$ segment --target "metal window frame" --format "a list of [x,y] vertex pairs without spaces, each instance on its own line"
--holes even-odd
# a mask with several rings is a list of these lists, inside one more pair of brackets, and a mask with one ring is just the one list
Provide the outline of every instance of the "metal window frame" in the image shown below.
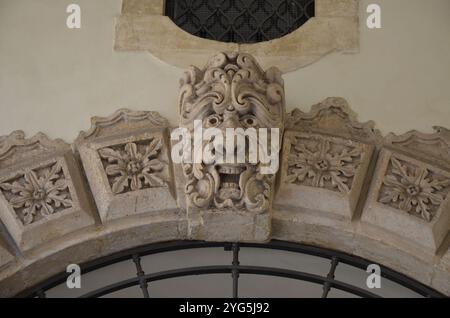
[[[305,24],[308,20],[316,15],[315,0],[304,0],[305,4],[300,4],[293,0],[290,4],[294,4],[302,9],[302,14],[293,20],[280,14],[279,10],[282,5],[289,5],[288,1],[283,1],[275,5],[268,1],[273,11],[264,20],[260,20],[255,16],[255,12],[250,12],[250,5],[255,3],[243,4],[242,10],[232,21],[225,11],[219,6],[211,5],[209,16],[205,17],[204,21],[202,21],[200,12],[196,12],[189,8],[182,16],[177,16],[177,0],[170,1],[164,0],[164,14],[183,30],[193,35],[203,38],[227,43],[250,44],[258,43],[273,40],[284,36],[291,33]],[[219,15],[223,17],[228,21],[226,29],[222,34],[217,34],[211,31],[206,24],[209,19]],[[256,22],[254,26],[255,30],[252,34],[242,35],[242,30],[237,25],[237,17],[247,16],[251,18]],[[189,26],[193,26],[194,23],[189,21],[180,22],[180,18],[186,15],[194,15],[200,24],[196,32],[192,32],[187,29]],[[269,21],[276,22],[271,29],[278,29],[277,34],[268,35],[263,29],[264,24]],[[276,25],[280,22],[284,22],[287,28],[280,30]],[[237,42],[234,36],[242,38]],[[307,8],[312,8],[312,12],[308,12]],[[298,22],[301,18],[304,22]],[[205,1],[206,6],[209,1]],[[234,35],[230,39],[230,34]],[[217,18],[215,23],[218,23]]]
[[[335,279],[334,274],[339,262],[358,268],[366,270],[367,266],[374,263],[362,258],[334,250],[313,246],[275,240],[265,244],[247,243],[220,243],[196,241],[174,241],[147,245],[112,254],[81,265],[81,273],[87,273],[120,262],[129,260],[134,262],[137,273],[135,277],[120,281],[85,294],[80,298],[93,298],[105,296],[114,292],[134,286],[140,286],[144,298],[149,298],[151,294],[149,290],[149,282],[185,276],[226,273],[232,274],[232,298],[239,298],[239,274],[252,274],[287,278],[319,284],[323,286],[322,298],[326,298],[332,287],[361,297],[374,298],[382,297],[371,292]],[[165,252],[212,247],[221,247],[233,254],[231,265],[200,266],[170,270],[145,275],[140,263],[141,257]],[[271,267],[240,265],[239,260],[239,254],[240,248],[255,248],[279,250],[315,256],[330,260],[330,269],[327,276],[323,276],[299,271]],[[445,298],[443,294],[411,278],[392,270],[385,266],[380,265],[382,277],[394,282],[427,298]],[[64,272],[51,278],[32,288],[19,293],[16,297],[30,297],[45,298],[48,290],[65,282],[69,274]]]

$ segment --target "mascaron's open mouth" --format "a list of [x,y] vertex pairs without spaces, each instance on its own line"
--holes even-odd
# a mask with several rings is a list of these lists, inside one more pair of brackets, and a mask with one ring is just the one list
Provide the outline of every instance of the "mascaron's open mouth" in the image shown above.
[[224,198],[229,198],[234,200],[238,200],[242,197],[241,180],[243,173],[247,170],[247,166],[244,164],[221,164],[216,166],[217,171],[219,175],[220,179],[219,194],[218,192],[219,197]]

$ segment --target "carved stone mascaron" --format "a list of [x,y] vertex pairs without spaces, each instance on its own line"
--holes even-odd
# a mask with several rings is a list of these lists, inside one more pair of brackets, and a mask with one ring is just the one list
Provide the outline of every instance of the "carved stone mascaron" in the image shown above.
[[[231,53],[219,53],[211,58],[203,70],[192,66],[182,78],[179,98],[180,126],[194,132],[194,120],[201,120],[203,128],[217,128],[226,136],[226,129],[245,129],[278,128],[282,132],[284,128],[285,106],[284,85],[280,70],[273,68],[263,71],[253,57],[247,54]],[[274,189],[274,176],[261,173],[261,161],[251,163],[247,160],[243,163],[223,163],[204,160],[200,163],[183,163],[182,168],[185,178],[185,191],[188,213],[199,215],[201,227],[214,227],[208,221],[210,212],[223,216],[223,220],[217,219],[212,223],[219,224],[230,217],[236,220],[254,219],[258,213],[263,220],[264,236],[269,233],[268,223]],[[242,228],[233,239],[255,239]],[[237,221],[234,226],[239,228],[243,222]],[[203,235],[192,234],[194,238],[203,238]],[[197,231],[194,224],[191,228],[192,233]],[[232,157],[237,157],[236,147]],[[209,142],[204,142],[203,148],[207,146]]]
[[[277,128],[283,130],[285,107],[284,86],[280,71],[274,68],[264,72],[253,58],[247,54],[221,53],[214,56],[203,70],[192,67],[185,74],[181,82],[180,98],[179,102],[180,112],[180,127],[186,127],[192,132],[194,128],[194,120],[201,120],[204,128],[219,128],[225,137],[227,128],[242,129]],[[273,175],[268,176],[260,173],[260,163],[224,164],[203,161],[202,163],[182,164],[187,179],[186,190],[189,207],[204,209],[244,209],[255,212],[264,212],[269,209],[273,188]]]

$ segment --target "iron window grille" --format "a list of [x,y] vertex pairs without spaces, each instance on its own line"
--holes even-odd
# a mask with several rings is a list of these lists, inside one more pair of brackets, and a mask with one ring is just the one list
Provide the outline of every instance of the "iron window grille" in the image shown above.
[[[81,266],[81,272],[85,274],[120,262],[127,261],[133,262],[136,270],[136,275],[89,292],[80,297],[85,298],[95,298],[107,296],[134,286],[139,286],[142,292],[142,297],[147,298],[151,297],[151,282],[163,281],[168,279],[198,275],[221,274],[230,274],[230,288],[233,298],[239,298],[239,274],[250,274],[285,278],[322,285],[321,297],[326,299],[332,289],[340,290],[356,296],[368,298],[376,298],[381,296],[373,292],[336,279],[335,274],[336,269],[340,263],[364,270],[373,262],[341,252],[312,246],[280,241],[273,241],[267,244],[245,243],[211,243],[196,241],[174,241],[172,242],[158,243],[140,247],[121,252],[89,262]],[[145,256],[168,252],[213,247],[220,247],[232,252],[232,256],[228,265],[212,265],[173,269],[152,273],[146,273],[141,263],[141,258]],[[289,269],[240,264],[239,253],[242,248],[255,248],[284,251],[319,257],[330,261],[328,275],[321,275]],[[382,277],[398,284],[418,294],[428,298],[441,298],[445,296],[433,289],[411,278],[394,271],[381,265]],[[16,297],[30,297],[45,298],[48,290],[65,283],[69,274],[64,272],[51,278],[32,288],[21,293]]]
[[244,43],[255,43],[279,38],[292,32],[300,27],[315,15],[315,0],[310,0],[166,0],[166,15],[172,19],[179,27],[191,34],[204,38],[223,42]]

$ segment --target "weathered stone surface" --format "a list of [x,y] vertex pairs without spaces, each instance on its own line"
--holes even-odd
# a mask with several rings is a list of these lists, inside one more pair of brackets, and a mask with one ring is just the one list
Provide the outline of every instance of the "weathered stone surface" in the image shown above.
[[275,239],[293,242],[299,242],[343,251],[348,253],[352,253],[356,244],[354,230],[350,224],[344,220],[330,219],[330,218],[319,214],[315,211],[307,210],[303,210],[301,214],[285,209],[279,209],[275,207],[273,212],[272,229],[272,238]]
[[431,282],[431,287],[432,287],[437,290],[440,291],[446,295],[450,295],[450,279],[449,275],[447,271],[437,270],[436,271],[433,278]]
[[448,194],[450,190],[450,176],[449,172],[397,152],[393,152],[387,149],[383,149],[380,154],[367,201],[362,216],[362,221],[377,226],[384,231],[383,239],[388,241],[392,239],[388,236],[400,236],[409,241],[432,251],[437,251],[450,229],[450,203]]
[[15,259],[11,252],[8,250],[6,242],[0,237],[0,271],[1,271],[12,264],[12,263]]
[[266,242],[270,240],[271,228],[271,214],[260,214],[248,213],[248,211],[223,210],[217,209],[210,209],[212,210],[198,211],[194,213],[189,213],[188,222],[188,235],[190,239],[221,242]]
[[371,144],[377,144],[382,142],[382,136],[379,130],[375,129],[375,123],[371,121],[364,123],[358,122],[356,113],[350,107],[345,99],[337,97],[329,97],[320,103],[313,105],[310,111],[306,113],[298,109],[294,109],[291,113],[287,115],[286,122],[286,129],[291,130],[301,131],[309,133],[315,133],[341,137],[346,139],[350,139]]
[[435,133],[428,134],[415,131],[411,131],[399,136],[391,133],[385,139],[384,143],[388,148],[396,150],[434,165],[440,166],[448,170],[450,169],[450,130],[443,127],[434,127]]
[[0,218],[20,249],[25,251],[95,223],[94,213],[80,170],[69,145],[60,140],[51,141],[43,133],[27,140],[22,132],[18,131],[2,138],[0,149]]
[[123,0],[122,7],[122,14],[145,15],[153,15],[151,14],[160,15],[164,15],[164,0]]
[[440,268],[446,271],[450,272],[450,244],[448,244],[439,263]]
[[359,25],[358,0],[316,0],[316,16],[308,20],[302,27],[283,37],[269,41],[252,44],[244,44],[226,43],[208,40],[189,34],[180,28],[162,13],[161,2],[155,0],[153,5],[149,0],[144,1],[124,0],[122,14],[116,21],[115,49],[121,51],[148,51],[163,61],[182,68],[186,68],[191,65],[200,65],[206,59],[219,51],[232,51],[246,53],[254,55],[265,69],[276,64],[283,72],[292,71],[310,64],[318,60],[329,53],[337,51],[348,53],[359,52]]
[[353,17],[358,15],[359,1],[357,0],[321,0],[316,2],[316,17],[322,17]]
[[450,237],[449,235],[442,245],[442,251],[440,254],[441,258],[437,258],[437,263],[434,267],[434,274],[431,282],[431,286],[437,290],[442,291],[445,295],[450,295]]
[[92,118],[92,128],[87,132],[82,132],[76,142],[76,146],[81,158],[102,222],[143,213],[154,213],[158,211],[170,211],[178,209],[174,197],[174,184],[168,142],[168,124],[166,120],[154,112],[138,112],[122,109],[108,118]]

